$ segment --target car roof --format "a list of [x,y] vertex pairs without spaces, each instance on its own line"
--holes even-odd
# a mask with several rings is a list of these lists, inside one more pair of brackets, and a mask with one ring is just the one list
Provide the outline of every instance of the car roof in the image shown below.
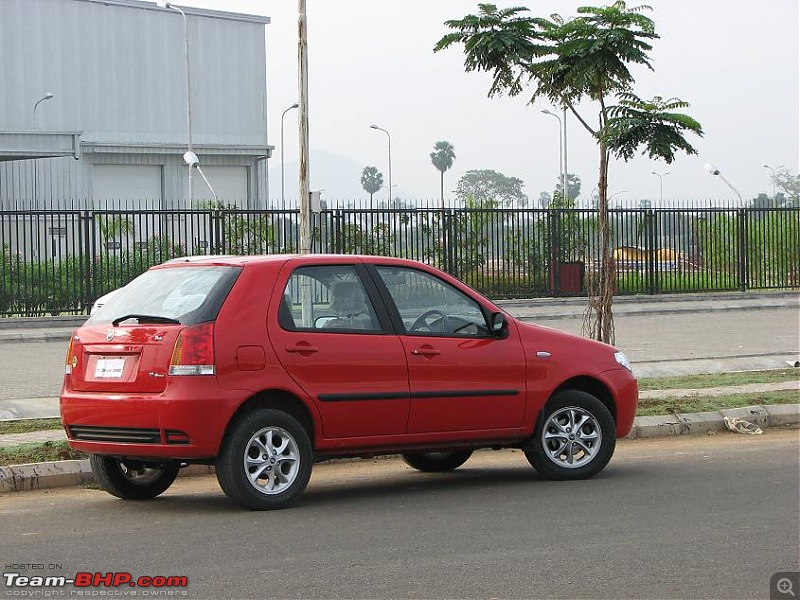
[[418,266],[424,264],[414,260],[381,256],[349,254],[271,254],[269,255],[215,255],[183,257],[172,260],[152,268],[173,268],[188,264],[197,265],[242,266],[250,264],[280,264],[291,262],[298,265],[307,264],[329,264],[339,262],[354,263],[410,265]]

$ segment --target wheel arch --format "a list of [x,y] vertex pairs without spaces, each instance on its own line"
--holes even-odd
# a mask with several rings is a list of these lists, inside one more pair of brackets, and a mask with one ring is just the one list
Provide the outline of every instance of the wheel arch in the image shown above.
[[302,400],[292,393],[281,389],[270,389],[260,391],[243,402],[230,417],[223,438],[227,436],[231,429],[231,424],[241,415],[260,409],[271,409],[283,411],[297,419],[307,432],[313,447],[318,433],[315,426],[316,422],[309,408]]
[[610,412],[615,424],[617,423],[617,408],[615,399],[609,388],[601,381],[592,377],[586,376],[578,376],[565,381],[555,390],[548,400],[549,403],[559,392],[570,390],[585,392],[592,395],[602,402]]

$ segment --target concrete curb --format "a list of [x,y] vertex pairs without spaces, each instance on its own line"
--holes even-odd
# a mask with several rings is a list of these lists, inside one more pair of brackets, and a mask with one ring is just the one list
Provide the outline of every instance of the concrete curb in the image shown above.
[[[635,418],[633,429],[626,439],[645,439],[659,437],[714,433],[726,430],[723,418],[728,417],[744,419],[763,428],[789,426],[800,424],[800,403],[769,406],[755,406],[700,413],[690,413],[665,416],[644,416]],[[95,482],[87,459],[61,461],[0,467],[0,493],[18,492],[68,487],[84,486]],[[187,477],[214,474],[214,466],[190,465],[180,471],[179,477]]]
[[634,427],[627,439],[642,439],[666,436],[674,436],[694,434],[705,434],[727,430],[724,423],[724,417],[744,419],[763,428],[800,424],[800,404],[786,404],[770,406],[754,406],[701,413],[680,413],[664,416],[647,416],[637,417],[634,422]]
[[[0,467],[0,493],[51,489],[65,487],[80,487],[93,484],[95,480],[89,464],[89,459],[70,460],[28,464]],[[214,474],[214,467],[203,465],[190,465],[180,471],[179,477],[187,477]]]

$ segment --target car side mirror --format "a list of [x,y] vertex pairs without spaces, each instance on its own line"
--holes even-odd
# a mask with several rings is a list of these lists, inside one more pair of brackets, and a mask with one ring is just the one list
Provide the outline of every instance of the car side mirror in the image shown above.
[[491,313],[490,320],[490,329],[493,335],[499,337],[503,337],[506,333],[508,329],[508,323],[506,319],[504,314],[499,312]]

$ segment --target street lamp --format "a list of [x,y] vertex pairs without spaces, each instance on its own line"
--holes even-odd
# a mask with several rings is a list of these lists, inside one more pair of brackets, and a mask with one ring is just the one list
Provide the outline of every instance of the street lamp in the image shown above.
[[372,123],[369,128],[382,131],[387,134],[388,144],[388,177],[389,201],[388,205],[391,206],[392,174],[391,151],[391,137],[388,131]]
[[559,167],[562,185],[562,201],[566,202],[567,194],[567,175],[565,167],[566,154],[564,150],[565,139],[566,137],[561,117],[547,109],[543,109],[541,112],[557,119],[559,123]]
[[662,174],[654,171],[650,172],[659,177],[660,181],[660,206],[663,207],[663,178],[668,175],[670,174],[670,172],[666,172]]
[[299,107],[299,103],[296,102],[284,110],[281,116],[281,208],[285,209],[284,202],[285,193],[284,178],[284,118],[287,112],[291,110]]
[[33,109],[33,128],[36,129],[36,112],[38,107],[40,103],[44,102],[44,101],[52,99],[54,96],[53,94],[48,92],[41,98],[35,102]]
[[217,196],[209,181],[200,167],[199,160],[197,156],[194,152],[188,151],[182,156],[189,169],[196,168],[207,185],[213,196],[215,207],[219,207],[219,204]]
[[[193,153],[192,138],[192,122],[191,99],[190,63],[189,56],[189,34],[187,17],[183,10],[174,5],[170,2],[162,0],[157,0],[156,5],[162,8],[170,9],[178,13],[183,17],[184,25],[184,53],[186,77],[186,107],[187,129],[187,152]],[[191,204],[193,197],[193,184],[192,169],[189,167],[188,176],[188,193],[189,201]]]
[[772,174],[771,181],[772,179],[773,203],[776,196],[776,171],[784,167],[784,164],[778,165],[780,166],[774,168],[769,165],[765,164],[764,163],[763,167],[770,170]]
[[740,207],[744,207],[743,199],[740,193],[727,180],[721,173],[720,170],[715,167],[710,163],[706,163],[704,166],[705,170],[714,176],[718,176],[727,186],[737,194],[740,203]]

